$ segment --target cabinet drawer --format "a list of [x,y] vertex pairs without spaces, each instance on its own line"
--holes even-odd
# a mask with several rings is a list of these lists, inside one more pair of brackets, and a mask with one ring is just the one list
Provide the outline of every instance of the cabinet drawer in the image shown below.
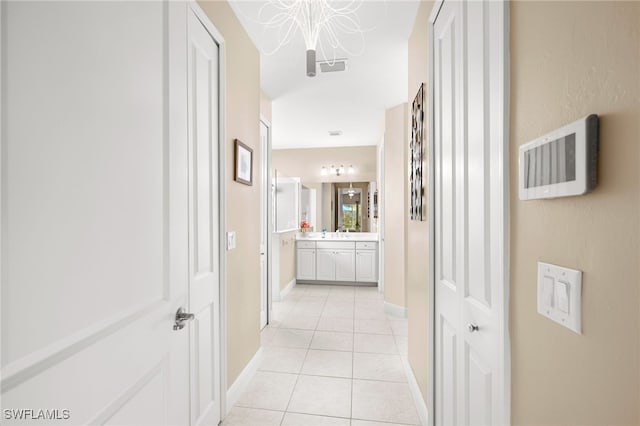
[[344,250],[355,249],[355,242],[332,241],[317,241],[317,249],[335,249]]
[[302,249],[315,249],[316,247],[316,242],[314,241],[297,241],[297,248]]
[[377,249],[377,242],[357,242],[356,245],[356,249],[366,249],[373,250]]

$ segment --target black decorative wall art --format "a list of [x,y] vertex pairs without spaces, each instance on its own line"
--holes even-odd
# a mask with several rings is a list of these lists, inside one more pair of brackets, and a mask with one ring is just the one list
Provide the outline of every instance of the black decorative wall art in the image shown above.
[[412,105],[412,127],[410,145],[409,149],[410,155],[410,219],[420,221],[426,220],[426,214],[424,214],[424,192],[423,177],[424,173],[423,166],[424,142],[424,84],[421,84],[417,94]]

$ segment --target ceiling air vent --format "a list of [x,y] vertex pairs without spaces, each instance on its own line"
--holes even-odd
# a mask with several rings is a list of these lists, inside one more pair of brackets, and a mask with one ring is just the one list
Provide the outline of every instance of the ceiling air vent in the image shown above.
[[339,136],[343,134],[344,133],[340,130],[332,130],[328,131],[328,133],[330,136]]
[[347,66],[347,59],[336,59],[333,61],[327,61],[329,60],[322,61],[318,61],[319,66],[322,73],[337,72],[341,72],[346,70]]

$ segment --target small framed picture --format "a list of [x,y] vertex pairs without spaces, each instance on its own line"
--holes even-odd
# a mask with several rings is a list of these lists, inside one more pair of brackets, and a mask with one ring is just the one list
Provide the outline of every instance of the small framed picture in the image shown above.
[[253,150],[242,142],[236,139],[235,142],[235,181],[247,185],[252,185],[252,170]]

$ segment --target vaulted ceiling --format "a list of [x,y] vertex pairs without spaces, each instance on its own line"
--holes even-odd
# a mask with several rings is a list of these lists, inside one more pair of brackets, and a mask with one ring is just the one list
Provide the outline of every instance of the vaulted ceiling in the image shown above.
[[[336,58],[347,58],[347,70],[343,72],[320,73],[311,78],[306,76],[306,49],[301,33],[295,34],[291,41],[272,54],[264,54],[277,44],[277,32],[265,30],[259,11],[265,2],[232,0],[231,5],[242,24],[261,53],[261,83],[263,91],[272,99],[273,149],[376,145],[384,135],[384,112],[388,108],[407,101],[407,40],[414,22],[419,1],[380,1],[364,0],[357,12],[363,36],[346,36],[341,39],[349,51],[363,51],[356,56],[340,50],[334,53]],[[343,133],[339,136],[330,136],[328,131],[338,130]],[[334,59],[331,51],[326,59]],[[318,50],[318,60],[324,59]]]

